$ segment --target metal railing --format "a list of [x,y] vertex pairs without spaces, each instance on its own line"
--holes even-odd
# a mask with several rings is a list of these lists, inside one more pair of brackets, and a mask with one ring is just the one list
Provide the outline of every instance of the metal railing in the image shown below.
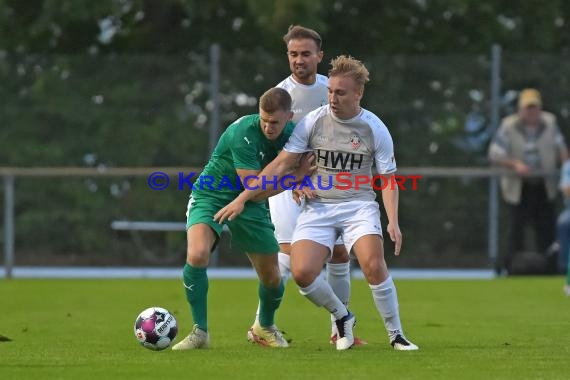
[[[32,168],[0,167],[0,174],[3,178],[4,186],[4,256],[5,278],[11,278],[13,271],[16,253],[15,240],[15,184],[17,178],[36,177],[146,177],[156,172],[162,172],[168,175],[178,175],[178,173],[200,172],[202,168],[190,167],[149,167],[95,168],[71,167]],[[498,176],[513,173],[503,169],[488,167],[406,167],[398,169],[398,173],[402,175],[419,175],[422,179],[433,178],[489,178],[489,192],[487,216],[488,236],[488,243],[487,256],[492,265],[497,258],[498,244],[498,221],[499,217],[498,182]],[[559,172],[542,172],[534,174],[538,176],[557,176]]]

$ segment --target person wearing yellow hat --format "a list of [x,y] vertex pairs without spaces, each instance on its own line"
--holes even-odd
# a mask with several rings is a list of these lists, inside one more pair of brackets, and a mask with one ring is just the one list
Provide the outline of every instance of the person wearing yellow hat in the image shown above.
[[524,89],[520,94],[518,104],[518,115],[523,123],[528,126],[532,129],[536,129],[539,125],[543,113],[542,108],[542,101],[540,93],[535,89],[530,88],[528,89]]
[[521,91],[519,98],[519,109],[523,109],[528,107],[535,106],[539,110],[542,106],[542,100],[540,92],[535,89],[529,88]]
[[[518,112],[503,119],[489,147],[488,156],[491,163],[511,169],[514,173],[500,177],[502,197],[509,207],[511,216],[508,248],[501,262],[496,263],[496,269],[499,274],[504,268],[508,273],[512,273],[512,262],[516,254],[524,251],[525,228],[528,224],[534,228],[537,251],[543,255],[556,240],[555,233],[555,202],[557,194],[557,182],[553,176],[543,176],[539,174],[556,171],[559,163],[568,160],[568,150],[554,115],[542,110],[542,97],[538,90],[529,87],[520,92],[518,102]],[[556,263],[549,263],[555,268]]]

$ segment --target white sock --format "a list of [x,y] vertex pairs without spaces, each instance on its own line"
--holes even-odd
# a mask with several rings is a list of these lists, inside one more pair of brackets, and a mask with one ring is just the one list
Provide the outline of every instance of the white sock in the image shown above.
[[299,288],[300,293],[303,295],[316,305],[325,307],[336,319],[340,319],[348,314],[348,311],[346,307],[334,293],[330,285],[319,276],[318,276],[312,284],[304,288]]
[[[280,252],[278,252],[278,262],[279,268],[284,285],[285,285],[289,278],[291,274],[290,265],[290,255]],[[259,322],[260,305],[258,302],[258,306],[256,312],[255,322]]]
[[385,281],[377,285],[371,285],[369,284],[376,307],[383,319],[389,337],[391,341],[399,334],[403,335],[399,313],[399,309],[396,288],[390,275]]
[[344,263],[326,263],[326,277],[327,281],[333,290],[336,296],[340,299],[343,304],[348,305],[350,294],[351,283],[350,280],[350,262]]
[[278,252],[278,262],[279,268],[284,285],[290,277],[291,274],[290,255],[280,252]]
[[[350,263],[326,263],[326,279],[336,295],[346,307],[348,305],[351,285],[350,276]],[[337,329],[335,321],[335,317],[331,314],[331,335],[336,335]]]

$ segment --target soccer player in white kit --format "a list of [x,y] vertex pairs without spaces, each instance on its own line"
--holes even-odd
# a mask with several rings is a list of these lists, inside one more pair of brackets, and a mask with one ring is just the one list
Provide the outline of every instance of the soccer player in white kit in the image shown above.
[[[287,53],[291,75],[275,86],[287,90],[292,98],[293,122],[297,123],[310,112],[328,103],[328,78],[317,73],[317,66],[323,59],[322,40],[319,34],[311,29],[297,25],[291,26],[283,38],[287,48]],[[290,275],[290,259],[291,243],[297,219],[302,207],[293,198],[292,190],[287,190],[268,199],[270,208],[271,219],[275,227],[275,234],[281,250],[278,254],[279,267],[285,284]],[[349,255],[340,236],[333,249],[332,259],[326,263],[326,278],[335,293],[344,304],[348,305],[350,294],[350,268]],[[330,341],[334,344],[337,336],[337,330],[336,323],[332,320]],[[356,337],[356,345],[367,343]]]
[[[336,174],[340,172],[355,176],[372,176],[372,166],[375,162],[377,171],[388,178],[394,175],[396,168],[392,138],[383,122],[374,114],[360,107],[365,84],[369,79],[368,70],[361,62],[351,57],[339,56],[331,62],[328,91],[329,105],[321,107],[310,113],[299,123],[282,151],[259,175],[259,179],[250,189],[258,185],[257,190],[245,190],[232,202],[218,212],[213,219],[220,221],[227,219],[231,220],[241,213],[246,201],[268,190],[261,186],[263,178],[283,178],[296,164],[303,153],[313,151],[316,157],[317,169],[311,180],[317,186],[314,196],[310,196],[305,207],[299,215],[292,242],[291,259],[292,274],[302,294],[317,306],[323,306],[335,317],[338,331],[337,350],[346,350],[354,345],[353,329],[356,318],[335,294],[329,284],[319,276],[324,261],[330,256],[339,230],[346,245],[356,256],[371,290],[375,305],[383,319],[391,346],[397,350],[418,350],[417,346],[405,337],[401,324],[396,290],[384,259],[382,232],[379,221],[380,212],[371,183],[354,185],[349,189],[339,190]],[[395,254],[399,256],[402,243],[402,237],[398,220],[398,205],[399,195],[397,186],[385,186],[381,193],[388,220],[387,230],[395,245]]]

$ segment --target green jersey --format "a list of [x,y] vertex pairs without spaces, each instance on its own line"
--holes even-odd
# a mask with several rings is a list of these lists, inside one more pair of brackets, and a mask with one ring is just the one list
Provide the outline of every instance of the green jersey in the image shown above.
[[268,140],[263,133],[260,126],[260,117],[257,113],[242,117],[231,124],[221,136],[208,163],[199,177],[193,185],[192,197],[206,195],[229,201],[235,199],[243,189],[242,185],[237,173],[237,169],[261,171],[265,166],[275,158],[288,140],[294,128],[294,123],[288,122],[279,137],[273,141]]

